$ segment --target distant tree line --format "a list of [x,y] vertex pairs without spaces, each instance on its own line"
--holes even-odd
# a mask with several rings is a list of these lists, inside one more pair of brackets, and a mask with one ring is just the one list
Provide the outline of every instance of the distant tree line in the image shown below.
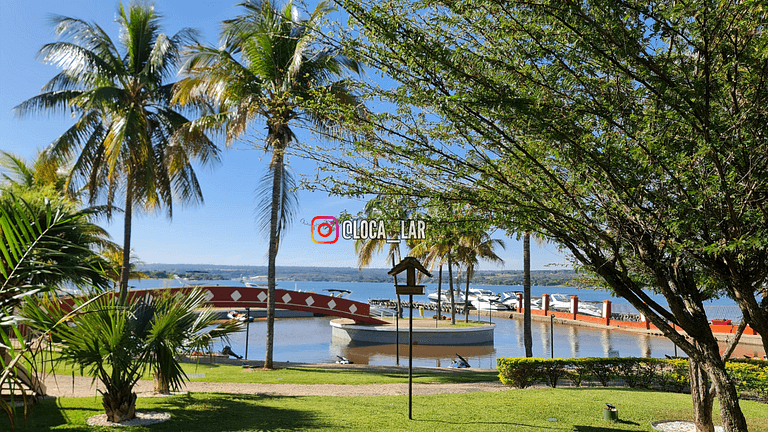
[[[170,279],[176,275],[193,280],[226,280],[246,278],[254,276],[263,276],[266,271],[266,266],[226,266],[204,265],[166,264],[145,264],[139,266],[141,271],[151,279]],[[309,267],[277,267],[277,279],[285,281],[343,282],[380,283],[393,282],[392,277],[387,274],[388,269],[368,268],[361,270],[355,268]],[[523,272],[518,270],[501,271],[495,270],[477,271],[472,282],[476,284],[489,285],[522,285],[523,277]],[[531,272],[532,285],[543,286],[559,286],[573,284],[578,275],[572,270],[539,270]],[[424,279],[422,283],[437,283],[437,277]]]

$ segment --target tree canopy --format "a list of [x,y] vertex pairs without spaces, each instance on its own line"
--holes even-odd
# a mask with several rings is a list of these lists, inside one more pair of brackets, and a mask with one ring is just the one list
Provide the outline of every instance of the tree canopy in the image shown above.
[[[565,247],[582,267],[598,274],[609,288],[629,301],[695,361],[703,363],[718,387],[725,425],[730,431],[746,427],[724,376],[717,344],[709,329],[703,302],[721,293],[733,297],[768,347],[768,309],[758,298],[766,278],[768,245],[766,120],[766,11],[756,2],[541,1],[397,1],[341,1],[354,23],[345,44],[396,82],[391,88],[371,88],[370,97],[393,103],[397,107],[367,120],[349,116],[377,138],[346,143],[360,154],[376,154],[376,165],[363,158],[335,158],[330,153],[318,157],[344,170],[329,187],[332,191],[362,193],[387,191],[468,203],[498,226],[539,234]],[[668,305],[658,304],[645,293],[648,287],[664,295]],[[671,324],[681,326],[694,341],[685,338]]]

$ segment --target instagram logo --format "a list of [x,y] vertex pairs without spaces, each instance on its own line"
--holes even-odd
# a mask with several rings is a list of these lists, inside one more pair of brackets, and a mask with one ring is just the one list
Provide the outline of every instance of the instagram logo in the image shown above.
[[311,233],[313,242],[320,244],[331,244],[336,242],[339,237],[339,223],[338,219],[332,216],[315,216],[311,222]]

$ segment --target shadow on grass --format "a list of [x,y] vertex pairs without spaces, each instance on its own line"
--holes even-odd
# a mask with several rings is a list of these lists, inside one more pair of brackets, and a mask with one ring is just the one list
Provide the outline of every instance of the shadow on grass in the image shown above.
[[[442,383],[464,383],[478,382],[499,381],[498,372],[477,372],[457,369],[457,370],[436,370],[427,372],[413,372],[413,380],[422,379],[433,379]],[[378,371],[362,369],[333,369],[290,367],[286,369],[298,372],[302,372],[321,375],[342,373],[347,374],[372,375],[390,378],[407,380],[408,376],[408,370],[404,367],[402,371]]]
[[536,430],[559,429],[559,428],[528,424],[502,421],[481,421],[471,420],[460,422],[456,421],[414,418],[412,422],[419,422],[438,423],[454,425],[466,425],[470,431],[476,425],[501,426],[512,428],[530,428]]
[[[583,426],[579,425],[574,425],[572,430],[579,432],[607,432],[626,431],[626,429],[622,429],[609,427]],[[616,424],[624,424],[628,425],[639,426],[639,423],[634,422],[622,421],[617,421]]]
[[[261,395],[238,395],[218,393],[196,395],[186,395],[167,399],[153,408],[171,413],[171,420],[167,422],[168,430],[212,432],[238,430],[257,430],[261,431],[280,430],[308,430],[328,426],[321,423],[311,411],[307,411],[277,407],[273,401],[289,399],[292,397]],[[162,430],[156,426],[152,430]]]
[[[275,430],[310,430],[329,426],[319,420],[316,415],[309,410],[288,409],[279,407],[279,401],[288,398],[284,396],[252,395],[238,395],[217,393],[178,396],[160,400],[140,399],[136,411],[144,412],[153,411],[170,413],[170,420],[149,426],[153,432],[177,431],[194,432],[220,432],[238,430],[270,431]],[[88,417],[104,413],[101,407],[101,398],[75,398],[61,401],[46,400],[31,413],[26,422],[19,416],[16,425],[16,432],[35,432],[52,430],[69,432],[94,430],[85,423]],[[148,431],[148,426],[119,428],[125,431]],[[7,420],[0,418],[0,431],[10,430]]]

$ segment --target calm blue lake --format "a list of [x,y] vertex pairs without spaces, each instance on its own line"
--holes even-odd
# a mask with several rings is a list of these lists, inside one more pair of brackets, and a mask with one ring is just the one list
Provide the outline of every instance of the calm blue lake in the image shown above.
[[[612,355],[662,358],[666,355],[682,355],[669,340],[663,337],[644,335],[618,330],[597,329],[556,324],[551,330],[549,322],[533,322],[533,354],[537,357],[550,357],[552,347],[556,358],[581,357],[607,357]],[[309,318],[277,319],[275,326],[275,342],[273,360],[283,362],[335,362],[339,354],[359,364],[394,365],[397,361],[397,345],[356,346],[332,340],[329,316]],[[495,368],[497,358],[525,356],[521,319],[494,319],[496,327],[494,344],[486,346],[456,347],[414,346],[414,365],[448,367],[458,354],[466,358],[474,368]],[[326,289],[343,289],[353,291],[349,298],[364,302],[374,298],[395,298],[394,286],[387,283],[356,283],[281,281],[277,284],[279,289],[295,289],[322,293]],[[581,301],[602,301],[610,298],[618,308],[625,307],[628,311],[632,309],[624,299],[610,297],[607,292],[566,287],[546,287],[536,286],[531,288],[533,297],[547,293],[578,295]],[[266,324],[263,320],[249,324],[247,359],[263,359],[265,355],[265,340]],[[179,287],[182,283],[176,280],[142,280],[129,283],[136,288]],[[233,336],[228,343],[237,354],[246,355],[246,334],[242,332]],[[523,290],[521,286],[501,286],[483,285],[482,287],[498,292]],[[240,280],[227,281],[199,281],[194,284],[240,286]],[[408,348],[407,343],[399,347],[400,365],[407,365]],[[712,302],[712,307],[733,305],[726,299]],[[427,285],[427,293],[437,289],[436,285]],[[426,301],[426,296],[415,296],[414,301]],[[217,341],[214,349],[220,350],[225,344]],[[762,354],[745,350],[750,355]],[[656,295],[659,302],[664,299]]]

